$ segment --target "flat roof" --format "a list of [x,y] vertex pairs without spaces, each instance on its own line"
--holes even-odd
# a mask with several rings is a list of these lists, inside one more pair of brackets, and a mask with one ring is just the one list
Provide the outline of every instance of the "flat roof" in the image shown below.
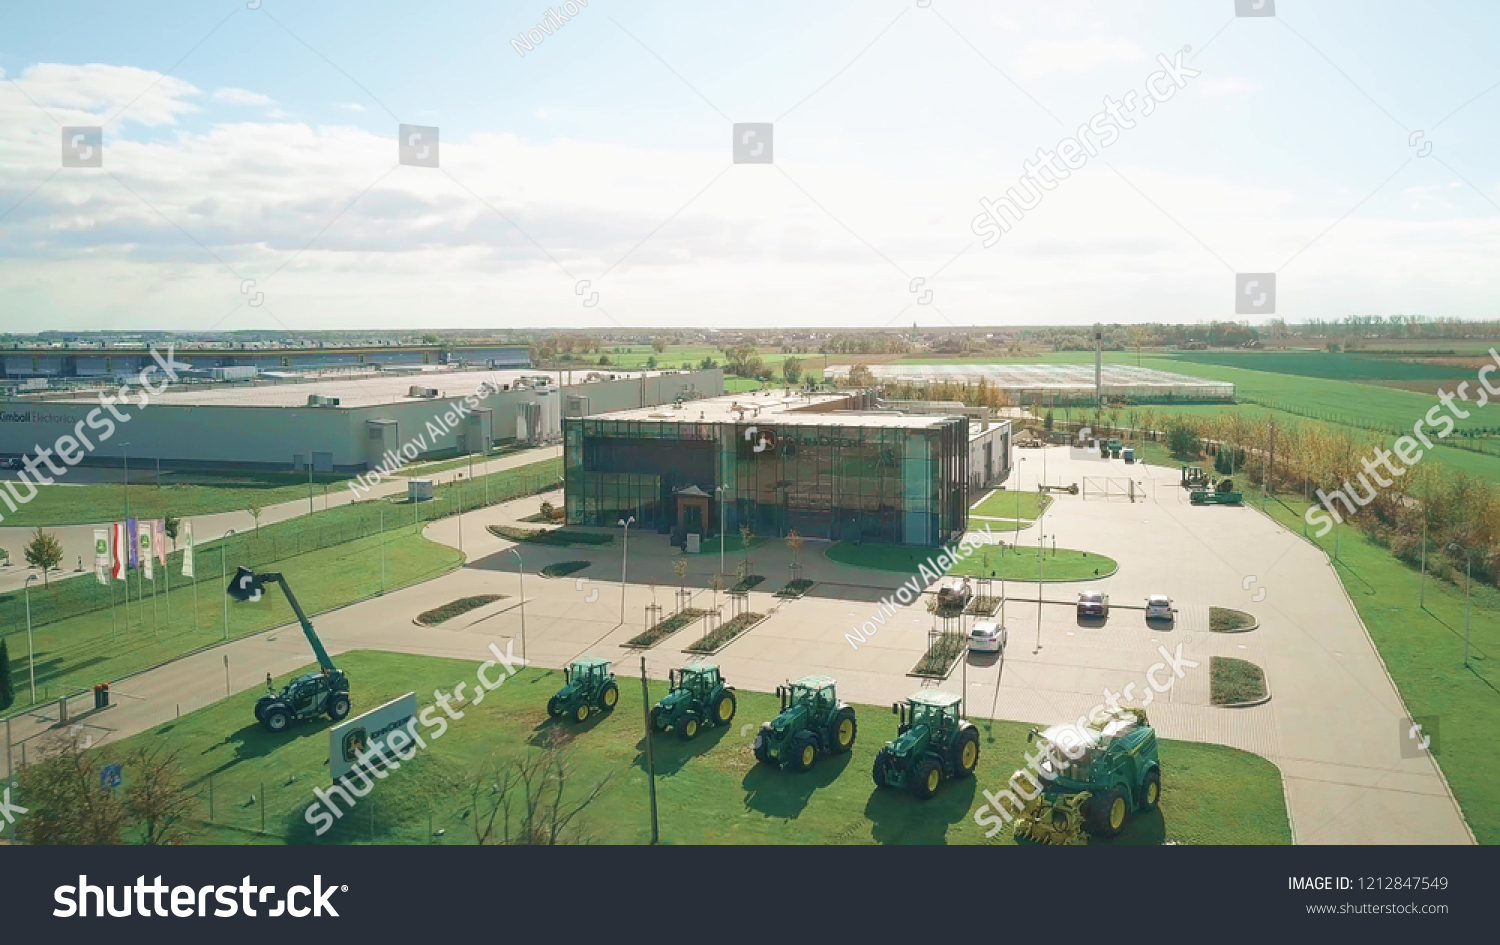
[[685,402],[681,408],[669,404],[591,415],[588,420],[622,421],[648,423],[762,424],[769,426],[831,426],[936,429],[953,418],[949,415],[905,415],[889,411],[832,409],[838,404],[856,396],[853,392],[831,393],[792,392],[789,396],[780,391],[768,390],[707,398]]
[[[482,382],[488,381],[498,386],[513,385],[523,377],[549,376],[551,389],[557,389],[557,374],[536,369],[496,369],[492,370],[404,372],[391,375],[328,379],[272,384],[247,383],[176,386],[150,398],[152,403],[192,406],[306,407],[309,395],[317,395],[340,398],[340,405],[334,409],[375,406],[385,404],[424,402],[432,398],[411,398],[408,391],[414,386],[437,389],[438,399],[463,397],[475,392]],[[57,396],[38,398],[37,403],[97,403],[97,390],[81,389]],[[612,374],[621,379],[673,372],[615,372],[602,372],[606,380]],[[575,382],[562,389],[572,391],[587,387],[586,372],[576,372]]]

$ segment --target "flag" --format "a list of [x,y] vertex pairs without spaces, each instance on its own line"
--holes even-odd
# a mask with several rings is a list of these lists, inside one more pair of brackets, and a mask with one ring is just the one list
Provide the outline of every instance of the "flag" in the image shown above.
[[97,580],[101,584],[107,585],[109,581],[109,573],[111,569],[111,560],[109,540],[109,530],[97,527],[94,531],[95,551],[95,567]]
[[129,569],[136,569],[140,568],[138,553],[138,521],[134,518],[127,518],[125,525],[125,536],[127,543],[126,559]]
[[163,519],[152,520],[152,538],[158,563],[166,566],[166,539],[165,524]]
[[154,580],[153,571],[152,533],[151,521],[139,522],[139,560],[143,578],[149,580]]
[[115,522],[111,525],[112,539],[111,543],[112,559],[112,576],[117,580],[125,579],[127,566],[127,541],[124,523]]
[[191,521],[185,521],[182,526],[184,539],[184,550],[182,564],[182,576],[187,577],[194,577],[193,562],[194,542]]

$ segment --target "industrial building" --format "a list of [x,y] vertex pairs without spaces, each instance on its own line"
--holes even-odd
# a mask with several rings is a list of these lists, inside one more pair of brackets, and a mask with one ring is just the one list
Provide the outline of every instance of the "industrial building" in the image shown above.
[[[977,420],[942,405],[909,405],[897,410],[878,403],[871,392],[833,393],[761,391],[659,408],[642,408],[565,420],[565,508],[569,524],[611,526],[632,516],[636,526],[672,534],[675,542],[691,547],[691,535],[703,539],[747,525],[758,535],[783,536],[794,530],[806,538],[934,545],[955,541],[966,529],[970,492],[1009,474],[1010,422]],[[983,470],[971,470],[974,455],[981,457]]]
[[[478,366],[503,369],[525,368],[531,365],[528,346],[477,344],[473,345],[390,345],[302,347],[284,346],[250,347],[203,346],[179,346],[174,349],[174,360],[190,365],[194,372],[212,375],[215,369],[233,368],[250,369],[249,374],[339,369],[373,369],[379,366]],[[18,346],[4,350],[0,362],[0,376],[7,380],[60,381],[71,378],[127,377],[154,363],[147,347]]]
[[[591,373],[582,382],[558,386],[556,375],[523,370],[436,370],[392,375],[385,371],[358,378],[279,384],[181,384],[149,397],[148,405],[132,408],[109,439],[94,443],[81,462],[85,464],[160,463],[167,468],[246,468],[317,471],[358,473],[379,465],[388,453],[405,449],[408,460],[480,452],[506,442],[552,443],[560,439],[562,419],[602,411],[649,407],[723,394],[721,370]],[[52,445],[81,424],[111,388],[81,389],[0,399],[0,454],[18,456]]]

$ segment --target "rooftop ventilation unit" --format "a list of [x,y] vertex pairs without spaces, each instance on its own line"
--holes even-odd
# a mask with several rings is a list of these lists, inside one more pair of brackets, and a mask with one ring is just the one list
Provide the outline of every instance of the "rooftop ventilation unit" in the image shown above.
[[414,385],[409,388],[408,396],[413,398],[434,399],[439,396],[439,391],[434,388]]
[[336,407],[340,405],[340,398],[314,394],[307,397],[307,406],[312,407]]

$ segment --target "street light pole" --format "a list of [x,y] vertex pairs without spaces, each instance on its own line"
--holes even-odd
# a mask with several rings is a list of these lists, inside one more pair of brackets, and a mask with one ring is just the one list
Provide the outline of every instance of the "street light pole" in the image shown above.
[[30,681],[31,699],[31,704],[35,706],[36,700],[35,688],[34,657],[31,618],[29,603],[29,588],[31,581],[36,580],[36,575],[28,575],[24,587],[27,627],[28,659],[28,669]]
[[524,577],[524,561],[517,548],[513,547],[507,550],[516,555],[518,562],[518,578],[520,582],[520,604],[521,626],[522,661],[524,664],[526,657],[525,616]]
[[1470,550],[1451,542],[1448,547],[1450,551],[1456,550],[1464,552],[1466,559],[1466,578],[1464,632],[1464,667],[1469,668],[1470,632],[1470,595],[1472,576],[1472,554]]
[[379,526],[380,534],[379,538],[380,552],[380,573],[381,591],[382,597],[385,593],[386,588],[385,581],[385,557],[383,533],[383,504],[378,508],[379,518]]
[[633,515],[628,518],[619,520],[617,524],[624,528],[624,539],[622,548],[621,593],[621,624],[625,622],[626,573],[626,567],[628,559],[628,529],[636,520]]

